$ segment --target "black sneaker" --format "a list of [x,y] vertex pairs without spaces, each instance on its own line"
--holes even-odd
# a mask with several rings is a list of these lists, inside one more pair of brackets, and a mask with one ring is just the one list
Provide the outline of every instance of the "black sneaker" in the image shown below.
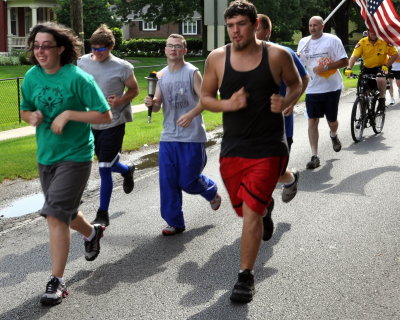
[[307,163],[306,168],[309,169],[314,169],[320,166],[320,160],[318,156],[314,155],[315,156],[312,156],[310,161]]
[[108,226],[109,224],[109,215],[108,211],[102,210],[103,209],[98,209],[96,216],[96,217],[91,223],[92,225],[99,224],[104,226]]
[[134,185],[134,181],[133,174],[134,176],[135,167],[133,164],[132,166],[128,166],[128,172],[124,174],[120,174],[122,175],[124,179],[123,184],[123,189],[126,194],[128,194],[133,191]]
[[339,152],[341,150],[342,146],[340,141],[337,135],[334,137],[330,136],[330,137],[332,141],[332,145],[335,152]]
[[247,303],[251,302],[255,293],[254,281],[254,277],[250,270],[248,269],[247,269],[242,272],[238,274],[238,280],[234,286],[232,293],[230,297],[230,300],[237,303]]
[[87,261],[91,261],[95,260],[100,252],[100,239],[101,239],[103,235],[103,231],[107,228],[104,226],[97,224],[95,226],[94,224],[95,234],[94,238],[90,241],[85,240],[84,244],[85,246],[85,258]]
[[272,200],[267,208],[267,211],[264,217],[263,218],[263,241],[267,241],[271,239],[272,235],[273,235],[274,225],[271,215],[274,208],[274,200],[272,197]]
[[66,287],[65,283],[61,284],[58,278],[51,276],[49,281],[46,286],[46,290],[44,294],[42,296],[40,300],[40,303],[46,305],[55,305],[61,303],[63,298],[65,298],[68,294],[69,293]]

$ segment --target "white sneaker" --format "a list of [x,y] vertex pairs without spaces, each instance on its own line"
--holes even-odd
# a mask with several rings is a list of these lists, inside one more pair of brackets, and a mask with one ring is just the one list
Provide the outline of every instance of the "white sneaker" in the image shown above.
[[390,105],[394,105],[395,103],[395,101],[394,97],[391,97],[390,101]]

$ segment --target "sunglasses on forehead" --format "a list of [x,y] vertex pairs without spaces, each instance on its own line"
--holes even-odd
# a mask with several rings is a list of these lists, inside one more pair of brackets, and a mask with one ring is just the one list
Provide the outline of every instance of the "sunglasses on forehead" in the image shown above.
[[93,47],[90,49],[93,51],[103,52],[108,48],[106,47],[101,47],[97,48]]

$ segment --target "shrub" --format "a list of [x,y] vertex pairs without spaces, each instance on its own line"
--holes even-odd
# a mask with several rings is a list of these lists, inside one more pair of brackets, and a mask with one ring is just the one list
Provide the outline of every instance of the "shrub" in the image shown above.
[[21,64],[18,56],[0,56],[0,65],[3,66],[16,66]]
[[119,50],[120,50],[122,43],[122,30],[119,28],[115,27],[111,29],[113,30],[112,31],[115,39],[115,45],[114,49]]
[[[166,38],[161,39],[137,39],[123,40],[120,49],[126,56],[149,57],[157,57],[164,56],[164,51]],[[188,52],[187,56],[196,56],[201,55],[202,51],[202,40],[194,38],[188,38],[187,41]]]

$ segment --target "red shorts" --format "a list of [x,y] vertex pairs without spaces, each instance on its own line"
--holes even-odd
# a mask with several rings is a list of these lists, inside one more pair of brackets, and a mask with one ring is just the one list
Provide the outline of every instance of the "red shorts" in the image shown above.
[[220,158],[220,172],[231,201],[232,205],[238,216],[243,216],[242,210],[243,202],[245,202],[247,206],[258,214],[263,216],[272,198],[272,194],[276,186],[279,177],[285,172],[288,159],[286,156],[271,157],[258,159],[243,158],[241,157],[224,157]]

